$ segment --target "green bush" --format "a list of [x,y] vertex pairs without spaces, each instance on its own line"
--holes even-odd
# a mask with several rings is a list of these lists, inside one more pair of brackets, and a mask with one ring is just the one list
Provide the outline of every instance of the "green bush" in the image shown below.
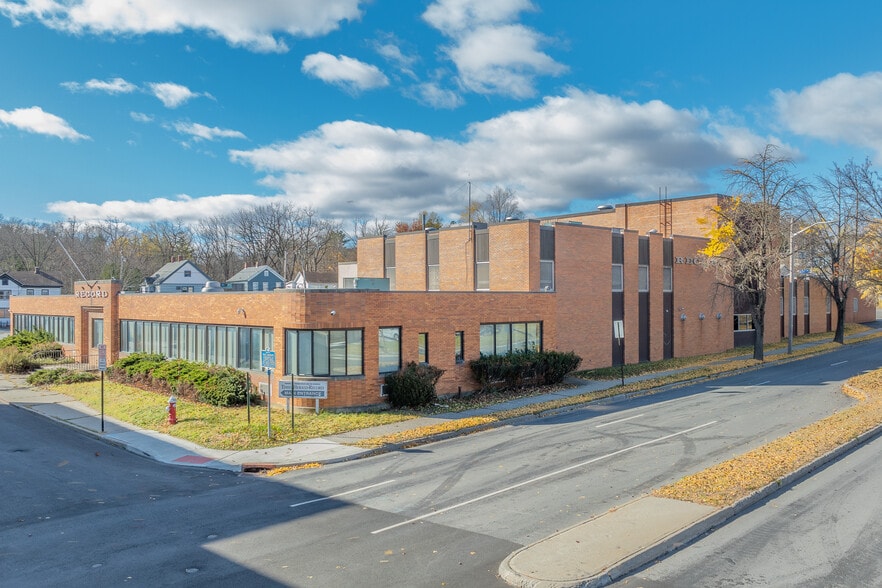
[[244,373],[226,366],[216,366],[179,359],[166,360],[162,355],[145,353],[135,353],[120,359],[112,365],[108,371],[108,376],[115,381],[137,384],[154,391],[170,394],[183,398],[207,403],[219,406],[231,406],[245,404],[249,390],[248,376]]
[[431,365],[409,362],[406,366],[397,372],[387,375],[385,379],[389,403],[395,408],[409,407],[414,408],[427,405],[435,401],[437,397],[435,386],[444,371]]
[[36,343],[30,348],[31,357],[36,361],[42,363],[57,363],[65,360],[64,350],[62,345],[57,342],[54,341],[50,342],[44,342]]
[[10,346],[0,349],[0,372],[12,374],[24,374],[36,369],[40,366],[31,359],[29,354],[20,350],[15,346]]
[[572,352],[542,351],[520,351],[503,355],[482,355],[479,359],[469,362],[472,372],[484,391],[494,387],[501,387],[507,389],[515,389],[530,385],[550,385],[562,382],[568,373],[576,369],[581,362],[581,358]]
[[52,369],[40,369],[34,372],[27,377],[27,382],[32,385],[39,385],[46,386],[56,384],[69,384],[99,380],[99,376],[95,373],[69,370],[65,368],[54,368]]
[[50,343],[55,340],[53,335],[47,331],[40,329],[33,331],[17,331],[13,334],[0,339],[0,348],[14,347],[23,352],[30,352],[35,345],[42,343]]

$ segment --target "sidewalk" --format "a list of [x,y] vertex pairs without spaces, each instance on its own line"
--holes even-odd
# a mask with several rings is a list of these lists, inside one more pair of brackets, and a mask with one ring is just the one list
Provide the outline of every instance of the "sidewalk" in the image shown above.
[[[509,583],[516,586],[557,588],[571,586],[603,586],[694,539],[724,522],[773,492],[777,491],[878,433],[877,429],[832,452],[824,457],[732,506],[721,509],[646,495],[518,550],[500,563],[499,574]],[[485,408],[421,418],[273,448],[242,451],[213,450],[164,434],[138,428],[105,416],[103,432],[100,413],[66,396],[30,387],[23,376],[0,374],[0,402],[28,410],[77,428],[134,453],[168,464],[236,471],[257,471],[276,467],[312,463],[328,464],[376,454],[378,450],[353,446],[358,441],[462,418],[491,414],[500,411],[610,388],[620,384],[620,380],[583,382],[575,388],[537,396],[517,399]],[[628,383],[686,371],[686,369],[624,379]],[[767,363],[785,354],[785,349],[766,353]],[[882,331],[882,320],[867,325]],[[825,342],[795,345],[794,349],[821,344]],[[398,446],[388,446],[379,451],[394,451]]]

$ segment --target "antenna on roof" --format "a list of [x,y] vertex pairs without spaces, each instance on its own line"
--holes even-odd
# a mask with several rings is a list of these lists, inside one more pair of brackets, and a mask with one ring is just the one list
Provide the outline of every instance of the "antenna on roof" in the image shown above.
[[87,279],[74,260],[59,238],[56,237],[56,239],[64,252],[65,252],[67,256],[73,265],[82,277],[83,281],[87,281]]

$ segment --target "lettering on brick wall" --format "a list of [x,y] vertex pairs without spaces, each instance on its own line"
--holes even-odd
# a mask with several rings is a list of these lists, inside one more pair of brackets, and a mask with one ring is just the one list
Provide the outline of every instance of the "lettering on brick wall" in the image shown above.
[[76,291],[74,294],[76,298],[109,298],[109,293],[105,291],[97,290],[99,291]]
[[674,257],[674,263],[676,264],[697,265],[701,265],[701,258],[695,257],[697,258],[681,257]]

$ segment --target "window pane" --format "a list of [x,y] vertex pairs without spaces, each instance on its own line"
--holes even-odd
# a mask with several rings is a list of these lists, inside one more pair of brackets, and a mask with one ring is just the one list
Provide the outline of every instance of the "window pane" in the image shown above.
[[480,353],[483,355],[492,355],[495,353],[494,336],[494,325],[490,324],[482,324],[480,327]]
[[514,323],[512,326],[512,351],[527,351],[527,327],[526,323]]
[[329,353],[330,361],[330,375],[340,376],[346,374],[346,331],[330,331]]
[[490,287],[489,281],[490,277],[490,268],[489,263],[476,263],[476,289],[481,290],[488,290]]
[[298,331],[298,350],[297,375],[312,375],[312,353],[313,349],[312,340],[312,331]]
[[312,374],[317,376],[329,374],[329,331],[313,331],[313,367]]
[[250,352],[250,369],[259,369],[261,362],[261,352],[263,349],[263,329],[250,329],[251,333]]
[[428,363],[428,333],[419,333],[418,338],[418,363]]
[[623,269],[622,265],[618,264],[614,264],[612,267],[612,291],[623,291]]
[[649,267],[641,264],[638,268],[638,292],[649,292]]
[[435,291],[440,290],[440,266],[436,265],[428,265],[427,284],[427,289],[431,291]]
[[358,330],[347,331],[347,375],[359,375],[363,373],[363,354],[362,331]]
[[554,291],[554,261],[544,261],[540,261],[540,291]]
[[508,353],[511,351],[510,330],[510,325],[506,323],[504,324],[499,324],[495,325],[495,335],[496,339],[495,344],[495,353],[498,355],[503,355]]
[[464,359],[464,351],[463,332],[458,330],[455,334],[454,349],[455,347],[455,359],[456,363],[463,363]]
[[541,349],[541,323],[527,323],[527,349],[536,351]]
[[396,327],[379,329],[379,373],[399,371],[400,367],[400,328]]

